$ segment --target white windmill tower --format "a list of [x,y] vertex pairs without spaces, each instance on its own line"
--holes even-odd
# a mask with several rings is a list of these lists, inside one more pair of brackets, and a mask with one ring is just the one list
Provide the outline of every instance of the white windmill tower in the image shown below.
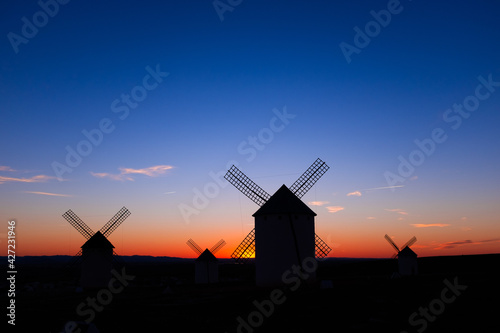
[[414,244],[417,240],[415,236],[411,238],[408,242],[404,244],[400,250],[389,236],[386,234],[384,237],[392,246],[396,251],[396,254],[393,256],[398,258],[398,270],[400,276],[410,276],[418,274],[417,255],[414,251],[410,249],[410,246]]
[[62,215],[65,219],[87,239],[87,242],[83,244],[80,251],[76,254],[72,264],[81,263],[81,274],[80,283],[83,288],[87,289],[102,288],[107,287],[111,276],[111,271],[113,267],[113,261],[116,261],[117,256],[113,249],[115,247],[106,239],[130,214],[127,208],[123,207],[98,231],[94,233],[71,209]]
[[217,243],[209,250],[208,248],[203,251],[191,238],[186,243],[193,251],[200,256],[195,260],[195,284],[203,284],[218,283],[218,259],[213,255],[227,243],[222,239]]
[[[266,286],[279,285],[284,283],[282,279],[283,273],[296,265],[300,267],[306,258],[324,258],[331,250],[315,233],[314,217],[317,215],[300,199],[329,168],[319,157],[294,184],[289,188],[283,185],[271,196],[251,180],[237,168],[233,165],[226,174],[224,178],[261,207],[253,215],[255,219],[255,228],[250,232],[230,256],[238,262],[246,261],[255,254],[256,276],[256,283],[260,286]],[[313,271],[309,276],[309,281],[315,281],[315,275]]]

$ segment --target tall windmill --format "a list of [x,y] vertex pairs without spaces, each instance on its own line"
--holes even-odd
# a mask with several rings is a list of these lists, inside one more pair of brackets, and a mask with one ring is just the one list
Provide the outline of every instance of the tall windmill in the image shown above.
[[113,249],[115,248],[107,238],[131,214],[127,208],[122,207],[99,231],[95,232],[89,227],[70,209],[62,215],[72,226],[84,236],[87,240],[82,246],[80,251],[76,254],[72,264],[81,263],[81,274],[80,283],[83,288],[99,288],[106,287],[111,277],[111,271],[114,259],[116,261],[116,254]]
[[387,234],[384,237],[395,250],[396,254],[392,258],[398,258],[398,270],[400,275],[403,276],[415,275],[418,274],[417,255],[414,251],[410,249],[410,246],[414,244],[417,240],[415,236],[413,237],[406,243],[400,249]]
[[[238,262],[244,262],[255,254],[256,274],[256,281],[258,285],[277,285],[282,284],[282,274],[294,265],[301,266],[303,260],[307,258],[323,258],[331,251],[330,247],[315,234],[314,219],[316,215],[301,199],[329,168],[319,157],[289,188],[283,185],[271,196],[249,178],[234,165],[229,169],[224,178],[249,198],[261,207],[253,214],[255,221],[255,227],[245,238],[230,256]],[[311,280],[315,279],[314,273],[309,275]]]
[[227,243],[222,239],[218,242],[209,250],[208,248],[203,251],[191,238],[186,243],[193,251],[200,256],[195,260],[195,284],[207,284],[214,283],[218,282],[218,259],[213,255]]

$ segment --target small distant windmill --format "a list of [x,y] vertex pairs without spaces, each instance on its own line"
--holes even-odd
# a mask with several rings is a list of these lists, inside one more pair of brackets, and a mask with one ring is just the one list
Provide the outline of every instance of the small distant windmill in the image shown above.
[[108,241],[107,237],[131,214],[127,208],[123,207],[98,231],[94,233],[72,210],[69,210],[62,215],[69,223],[87,239],[87,242],[82,245],[81,249],[75,256],[72,265],[81,262],[81,275],[80,282],[82,287],[90,289],[106,287],[111,277],[111,270],[113,265],[113,261],[117,260],[113,245]]
[[[331,251],[330,247],[315,234],[314,218],[316,214],[300,199],[306,193],[329,168],[319,157],[299,178],[290,188],[283,185],[271,196],[250,179],[234,165],[229,169],[224,178],[249,198],[261,207],[253,215],[255,219],[255,227],[234,251],[231,256],[237,262],[244,262],[255,254],[256,274],[257,285],[265,286],[283,284],[282,277],[283,273],[294,265],[301,266],[304,259],[309,258],[323,258]],[[314,272],[309,275],[311,281],[315,279]]]
[[408,242],[403,245],[400,250],[391,238],[386,234],[384,237],[389,243],[396,251],[396,253],[392,258],[398,258],[398,268],[400,276],[405,276],[416,275],[418,274],[417,255],[414,251],[410,249],[410,246],[414,244],[417,240],[415,236],[411,238]]
[[203,284],[218,283],[218,259],[213,255],[227,243],[222,239],[218,242],[209,250],[208,248],[203,251],[191,238],[186,243],[193,251],[200,256],[195,260],[195,284]]

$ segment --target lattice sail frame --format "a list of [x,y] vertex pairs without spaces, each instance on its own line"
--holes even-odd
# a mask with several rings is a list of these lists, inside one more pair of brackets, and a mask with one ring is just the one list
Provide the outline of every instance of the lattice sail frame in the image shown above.
[[318,181],[327,170],[328,172],[329,166],[325,162],[318,158],[292,185],[289,189],[299,198],[302,198],[303,195],[308,192],[311,187]]
[[209,251],[213,254],[214,254],[220,250],[226,244],[225,240],[222,239],[214,245]]
[[233,165],[224,176],[225,179],[258,205],[261,206],[269,200],[270,195],[255,183],[249,178],[241,171],[237,167]]
[[201,248],[194,240],[190,239],[185,243],[193,250],[193,251],[199,255],[203,252]]
[[416,238],[414,235],[407,243],[405,243],[401,249],[402,251],[405,247],[409,247],[415,243],[417,239]]
[[254,256],[255,250],[255,228],[250,231],[250,232],[244,239],[231,255],[231,256],[235,261],[237,263],[244,263]]
[[89,239],[94,235],[94,231],[83,222],[74,212],[70,209],[62,215],[69,223],[87,239]]
[[325,258],[331,250],[331,249],[316,233],[315,236],[315,257],[318,258]]
[[125,219],[131,214],[129,210],[125,207],[123,207],[102,227],[99,231],[106,237],[108,237],[118,226],[122,224]]

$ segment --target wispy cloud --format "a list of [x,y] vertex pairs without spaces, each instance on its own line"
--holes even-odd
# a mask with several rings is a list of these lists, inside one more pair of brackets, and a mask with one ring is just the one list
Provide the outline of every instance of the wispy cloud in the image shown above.
[[383,209],[386,211],[391,212],[395,212],[402,215],[408,215],[408,213],[402,209]]
[[405,186],[403,185],[396,185],[394,186],[390,186],[371,188],[358,190],[351,192],[347,193],[346,196],[355,196],[359,197],[362,196],[362,192],[368,192],[377,190],[392,189],[403,187]]
[[162,174],[166,173],[168,170],[173,169],[173,166],[167,165],[156,165],[158,166],[154,166],[140,169],[124,168],[118,168],[121,172],[121,174],[143,174],[151,177],[155,177]]
[[328,201],[311,201],[307,203],[310,205],[315,206],[322,206],[329,203]]
[[51,196],[64,197],[72,197],[72,195],[63,194],[59,194],[46,192],[28,191],[24,191],[24,193],[36,194],[41,195]]
[[450,242],[446,242],[439,245],[438,247],[434,248],[435,250],[448,249],[449,249],[464,245],[475,245],[493,242],[500,242],[500,238],[495,238],[497,239],[490,239],[478,241],[466,240]]
[[390,186],[380,187],[365,189],[359,190],[362,191],[371,191],[375,190],[392,189],[397,188],[404,187],[404,185],[397,185],[393,186]]
[[98,173],[90,172],[91,175],[98,178],[107,178],[113,180],[119,181],[123,181],[127,180],[129,181],[133,181],[135,180],[131,177],[123,174],[118,174],[102,173]]
[[376,217],[370,216],[366,218],[369,220],[373,220],[377,218]]
[[56,179],[57,178],[53,176],[43,175],[38,175],[28,178],[20,178],[10,177],[0,176],[0,184],[7,182],[19,182],[32,183],[45,182],[52,179]]
[[0,166],[0,171],[3,171],[14,172],[17,171],[13,169],[8,166]]
[[439,223],[435,224],[409,224],[412,225],[414,227],[419,228],[436,227],[446,227],[450,226],[450,224],[446,224]]
[[344,210],[344,207],[340,206],[328,206],[326,207],[328,211],[328,212],[333,213],[340,212],[338,211]]
[[175,167],[168,165],[158,165],[154,166],[140,169],[126,168],[119,168],[120,173],[116,174],[108,173],[100,173],[90,172],[92,176],[99,178],[107,178],[112,180],[121,181],[134,181],[134,179],[131,175],[138,174],[145,175],[151,177],[156,177],[165,173],[169,170]]

